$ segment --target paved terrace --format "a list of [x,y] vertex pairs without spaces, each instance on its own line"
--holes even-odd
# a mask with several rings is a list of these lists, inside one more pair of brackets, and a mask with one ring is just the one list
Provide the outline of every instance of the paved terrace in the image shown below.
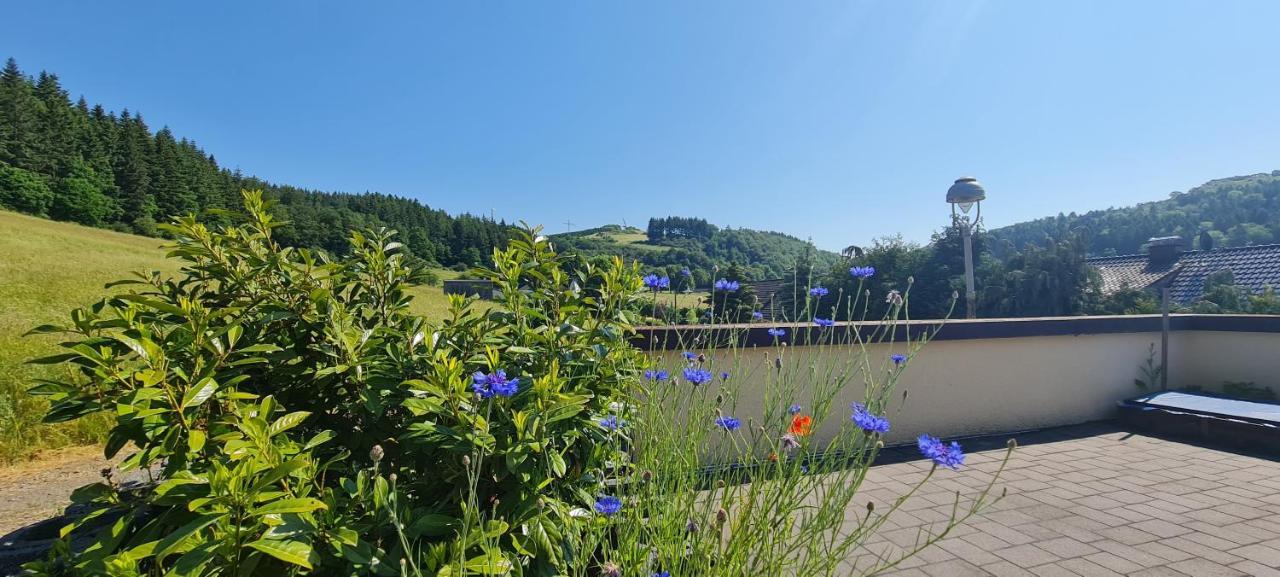
[[[1010,494],[986,514],[957,529],[945,540],[887,574],[901,577],[948,576],[1213,576],[1225,575],[1280,576],[1280,462],[1132,433],[1110,424],[1092,424],[1017,435],[1020,445],[1003,476]],[[912,545],[920,527],[947,518],[956,489],[967,495],[988,481],[1004,451],[1000,443],[973,443],[968,466],[959,473],[941,471],[922,495],[905,505],[894,526],[881,531],[873,551]],[[924,461],[911,460],[874,467],[861,496],[884,506],[927,472]]]

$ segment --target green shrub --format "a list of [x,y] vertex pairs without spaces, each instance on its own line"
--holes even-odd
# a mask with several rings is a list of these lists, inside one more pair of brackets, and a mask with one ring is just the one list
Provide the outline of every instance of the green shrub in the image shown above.
[[101,226],[117,215],[119,209],[113,199],[104,190],[111,185],[83,162],[77,161],[72,165],[70,174],[59,181],[56,189],[57,194],[52,200],[49,212],[51,217],[60,220],[71,221],[90,226]]
[[15,167],[0,165],[0,207],[30,214],[41,216],[47,215],[54,198],[53,192],[45,181],[39,174]]
[[[591,440],[591,417],[619,398],[637,363],[623,306],[638,287],[638,274],[617,260],[609,268],[583,271],[600,290],[576,294],[547,242],[529,232],[495,255],[495,268],[487,273],[506,295],[502,310],[479,314],[455,297],[450,317],[435,328],[408,314],[406,288],[417,282],[388,231],[352,234],[352,256],[346,259],[278,246],[271,237],[273,222],[258,194],[247,194],[248,223],[214,232],[190,218],[164,228],[178,241],[169,254],[185,263],[176,279],[138,278],[138,289],[74,313],[70,327],[40,327],[40,332],[71,332],[65,353],[37,361],[74,364],[81,380],[45,383],[32,391],[54,401],[47,420],[60,422],[108,410],[116,419],[105,448],[109,456],[129,446],[136,450],[122,466],[156,470],[165,481],[154,491],[129,498],[107,482],[83,493],[107,513],[123,515],[95,548],[75,558],[76,566],[88,573],[177,570],[273,572],[310,567],[336,572],[397,573],[402,561],[433,573],[456,559],[479,564],[518,551],[529,551],[528,569],[540,575],[564,560],[561,531],[570,510],[588,503],[603,454]],[[473,374],[501,371],[518,381],[516,395],[482,398],[473,391]]]

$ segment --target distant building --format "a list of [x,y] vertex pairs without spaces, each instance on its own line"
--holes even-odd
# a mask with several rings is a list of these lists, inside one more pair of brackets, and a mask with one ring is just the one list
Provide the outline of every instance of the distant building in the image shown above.
[[491,300],[495,298],[495,288],[492,282],[487,280],[459,279],[443,280],[443,292],[446,294],[458,294],[466,296],[477,296],[481,298]]
[[791,304],[794,299],[787,289],[787,279],[772,279],[757,281],[743,281],[742,285],[753,289],[758,302],[757,310],[763,314],[764,321],[784,320],[792,315]]
[[1145,246],[1145,253],[1119,256],[1090,258],[1086,261],[1098,270],[1102,279],[1103,294],[1111,294],[1125,287],[1137,289],[1157,289],[1167,285],[1170,290],[1170,299],[1174,304],[1186,305],[1199,301],[1204,291],[1206,277],[1216,272],[1230,269],[1235,284],[1248,293],[1260,294],[1268,287],[1280,287],[1280,244],[1188,251],[1182,237],[1151,238]]

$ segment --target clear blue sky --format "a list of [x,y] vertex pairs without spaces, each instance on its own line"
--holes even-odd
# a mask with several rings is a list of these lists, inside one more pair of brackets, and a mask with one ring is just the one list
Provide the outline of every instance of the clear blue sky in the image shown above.
[[992,227],[1041,216],[1154,200],[1212,178],[1280,169],[1280,2],[1159,2],[574,2],[198,2],[19,2],[6,6],[0,57],[12,55],[28,73],[44,69],[59,73],[69,91],[110,107],[141,110],[150,124],[194,139],[227,165],[274,181],[327,190],[374,190],[418,198],[434,207],[544,223],[552,232],[622,221],[643,226],[648,217],[672,214],[706,217],[715,224],[780,230],[834,249],[891,233],[922,241],[947,219],[944,191],[955,177],[974,174],[988,186],[985,220]]

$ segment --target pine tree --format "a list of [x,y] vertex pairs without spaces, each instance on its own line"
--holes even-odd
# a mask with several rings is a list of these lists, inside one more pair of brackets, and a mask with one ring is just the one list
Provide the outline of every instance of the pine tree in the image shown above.
[[67,174],[73,162],[78,160],[76,137],[77,127],[74,109],[65,90],[61,88],[57,75],[41,71],[33,92],[42,104],[38,118],[38,127],[39,131],[37,155],[32,169],[41,174],[59,178]]
[[150,138],[144,122],[140,117],[132,116],[127,109],[121,113],[119,124],[119,136],[114,154],[114,170],[119,202],[122,212],[122,221],[128,224],[139,234],[154,234],[154,224],[155,204],[151,192],[151,183],[148,164],[150,144]]
[[197,212],[198,208],[186,167],[182,161],[179,144],[167,126],[156,132],[152,157],[150,161],[151,171],[151,190],[157,209],[157,219],[167,220],[171,218]]
[[4,70],[0,74],[0,162],[28,170],[34,169],[38,162],[39,146],[39,118],[41,114],[41,103],[34,95],[30,81],[24,76],[13,58],[8,58]]

